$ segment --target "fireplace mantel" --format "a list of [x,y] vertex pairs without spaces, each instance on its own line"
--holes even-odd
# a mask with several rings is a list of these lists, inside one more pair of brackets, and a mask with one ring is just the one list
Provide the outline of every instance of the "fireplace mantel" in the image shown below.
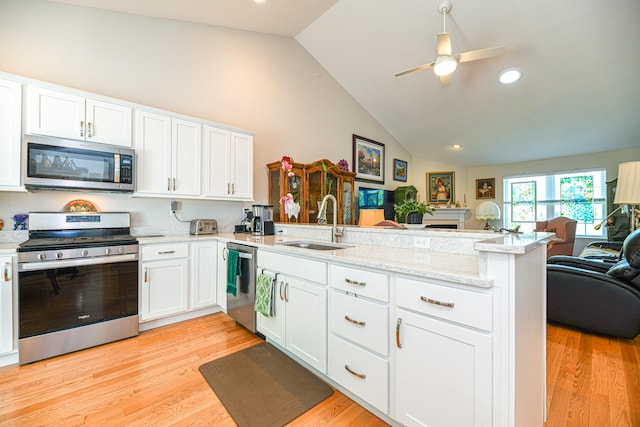
[[427,225],[456,225],[458,229],[465,229],[465,219],[470,218],[470,208],[445,208],[436,208],[433,215],[425,214],[423,218],[423,223]]

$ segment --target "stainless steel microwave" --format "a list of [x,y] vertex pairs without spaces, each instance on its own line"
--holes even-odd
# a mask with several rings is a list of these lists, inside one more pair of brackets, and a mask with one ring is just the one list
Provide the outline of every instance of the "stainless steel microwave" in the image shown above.
[[31,135],[26,135],[23,148],[24,170],[24,186],[28,189],[49,189],[130,192],[134,192],[135,155],[134,150],[129,148],[94,143]]

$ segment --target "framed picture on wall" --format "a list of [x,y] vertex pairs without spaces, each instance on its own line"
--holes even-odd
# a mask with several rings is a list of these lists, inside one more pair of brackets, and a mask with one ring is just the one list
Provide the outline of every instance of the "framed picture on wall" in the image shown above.
[[357,174],[355,179],[361,181],[371,182],[384,184],[385,147],[384,144],[353,134],[353,166],[354,170]]
[[495,178],[485,178],[481,179],[476,179],[476,199],[491,199],[495,198]]
[[398,181],[407,182],[408,162],[397,159],[394,159],[394,180]]
[[455,172],[432,172],[427,174],[427,179],[428,199],[430,203],[449,203],[447,202],[455,203]]

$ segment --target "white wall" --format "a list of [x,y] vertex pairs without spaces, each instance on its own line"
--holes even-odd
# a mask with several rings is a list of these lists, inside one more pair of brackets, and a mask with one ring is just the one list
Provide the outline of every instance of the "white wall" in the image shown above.
[[[386,144],[385,188],[394,188],[401,183],[392,180],[392,158],[398,158],[412,162],[412,158],[294,39],[160,19],[142,17],[39,0],[1,0],[0,5],[0,71],[63,85],[255,131],[254,187],[256,203],[268,202],[266,164],[287,155],[304,164],[324,157],[336,162],[343,158],[352,163],[352,134],[357,134]],[[0,192],[0,216],[7,223],[12,214],[32,210],[59,210],[67,202],[77,197],[96,201],[101,210],[131,210],[134,214],[134,225],[155,223],[172,225],[166,200],[133,199],[121,195],[41,192],[34,196]],[[182,213],[185,218],[212,217],[229,221],[228,227],[241,219],[239,203],[204,202],[184,200]]]

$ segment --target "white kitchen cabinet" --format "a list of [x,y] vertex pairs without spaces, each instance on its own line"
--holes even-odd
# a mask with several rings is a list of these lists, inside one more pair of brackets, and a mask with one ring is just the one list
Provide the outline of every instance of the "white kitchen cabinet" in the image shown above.
[[[492,339],[491,334],[463,326],[461,321],[468,319],[464,309],[453,315],[451,310],[455,310],[463,296],[458,292],[467,292],[469,298],[481,297],[475,300],[482,304],[483,294],[451,288],[452,294],[440,293],[437,299],[431,297],[432,284],[398,278],[396,285],[397,300],[395,342],[395,404],[394,419],[408,426],[437,426],[444,425],[453,427],[492,426]],[[420,294],[405,291],[407,286],[421,287]],[[425,309],[412,305],[415,298]],[[438,286],[441,293],[446,287]]]
[[258,273],[264,270],[270,274],[278,273],[276,283],[276,297],[275,316],[269,318],[257,312],[257,329],[269,340],[278,344],[322,373],[327,372],[327,309],[326,264],[322,262],[308,259],[259,251],[258,256]]
[[203,152],[204,156],[203,191],[203,196],[227,199],[253,200],[253,137],[248,135],[210,126],[204,126],[204,135]]
[[361,269],[350,266],[329,265],[329,281],[331,288],[329,299],[329,332],[328,373],[330,378],[349,390],[385,414],[389,413],[389,365],[389,276],[382,272]]
[[0,186],[3,190],[20,187],[21,179],[21,117],[22,95],[22,85],[17,82],[5,79],[0,79],[0,151],[2,154],[0,157]]
[[227,276],[227,253],[226,243],[218,242],[217,245],[217,304],[221,307],[223,312],[227,312],[226,292]]
[[0,354],[8,353],[13,351],[14,342],[13,329],[13,289],[14,283],[12,257],[6,257],[0,257]]
[[168,244],[146,245],[141,246],[140,293],[140,321],[146,321],[187,311],[189,307],[188,294],[188,280],[189,256],[188,243],[166,243]]
[[212,240],[210,241],[194,242],[190,243],[190,309],[196,309],[215,305],[217,301],[217,257],[218,245],[216,241]]
[[28,84],[26,91],[26,133],[52,136],[128,147],[132,146],[132,109],[128,106],[65,92],[58,91]]
[[198,123],[171,117],[142,110],[136,110],[136,134],[137,174],[136,193],[143,194],[174,196],[196,196],[200,195],[201,170],[202,126]]

